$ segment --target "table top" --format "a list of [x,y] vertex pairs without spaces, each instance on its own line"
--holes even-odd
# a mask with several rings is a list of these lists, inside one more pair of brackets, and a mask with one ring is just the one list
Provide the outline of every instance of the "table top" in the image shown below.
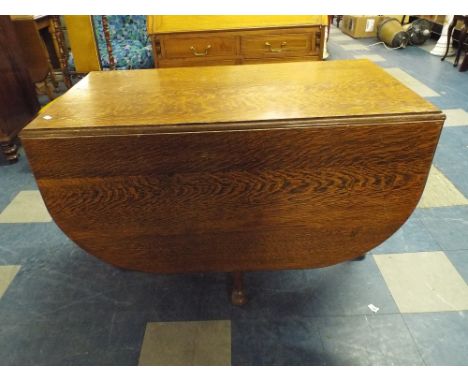
[[140,70],[92,72],[67,92],[53,102],[34,120],[25,128],[23,135],[33,130],[63,131],[73,129],[107,127],[112,128],[121,127],[152,126],[154,130],[171,128],[175,131],[182,125],[196,131],[205,125],[294,120],[309,121],[321,121],[332,118],[337,118],[415,115],[432,113],[441,114],[440,110],[405,86],[370,60],[344,60],[325,62],[308,62],[153,69]]
[[149,34],[164,33],[170,33],[219,30],[231,30],[251,28],[275,28],[295,26],[327,25],[328,20],[326,15],[294,15],[282,16],[272,15],[268,16],[238,15],[199,15],[195,16],[171,15],[158,16],[154,15],[147,16],[147,29]]

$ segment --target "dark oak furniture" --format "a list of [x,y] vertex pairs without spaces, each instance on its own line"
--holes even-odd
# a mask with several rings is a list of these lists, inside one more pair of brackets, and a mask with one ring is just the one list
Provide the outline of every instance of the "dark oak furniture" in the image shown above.
[[39,109],[39,104],[35,92],[33,83],[31,79],[21,51],[17,49],[18,45],[18,41],[14,26],[9,16],[0,16],[0,148],[6,160],[12,163],[18,160],[17,145],[13,142],[19,132],[33,117]]
[[439,110],[368,60],[284,63],[266,65],[241,65],[126,71],[92,72],[47,109],[48,120],[40,114],[21,134],[31,166],[48,209],[60,228],[86,251],[118,267],[149,272],[235,272],[233,303],[245,303],[241,272],[246,271],[324,267],[359,257],[384,241],[398,229],[412,213],[422,194],[445,117]]
[[[71,81],[67,61],[67,51],[65,45],[65,40],[60,19],[60,16],[48,15],[15,15],[11,17],[14,23],[19,42],[17,48],[22,50],[33,82],[37,83],[41,83],[49,77],[56,88],[58,85],[55,75],[55,69],[59,69],[63,76],[64,83],[69,89],[71,86]],[[45,89],[50,99],[54,98],[46,85]]]

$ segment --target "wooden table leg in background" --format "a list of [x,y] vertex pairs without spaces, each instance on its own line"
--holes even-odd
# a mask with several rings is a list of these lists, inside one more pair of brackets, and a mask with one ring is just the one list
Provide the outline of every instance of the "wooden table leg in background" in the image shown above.
[[468,54],[466,54],[463,61],[462,62],[462,63],[459,68],[460,73],[461,72],[464,72],[468,70]]
[[454,16],[448,28],[447,37],[447,43],[446,50],[444,55],[441,59],[441,61],[445,61],[443,60],[447,57],[450,47],[450,39],[451,41],[453,31],[457,22],[457,18]]
[[6,159],[9,163],[16,163],[18,160],[19,155],[18,152],[18,148],[16,144],[12,142],[1,142],[0,145],[0,150],[3,154]]
[[465,15],[463,19],[464,23],[464,24],[460,31],[459,44],[457,55],[457,64],[459,59],[462,52],[464,52],[464,56],[461,65],[460,63],[459,72],[463,72],[468,70],[468,53],[464,51],[464,46],[466,42],[465,40],[468,39],[468,15]]
[[71,88],[72,84],[70,74],[68,68],[68,54],[65,45],[64,37],[61,23],[60,16],[51,16],[51,27],[50,31],[54,41],[54,45],[58,47],[59,55],[59,61],[62,73],[63,73],[63,80],[67,89]]
[[366,254],[364,254],[352,260],[355,261],[361,261],[365,259],[366,258]]
[[459,60],[461,55],[464,51],[464,47],[465,41],[467,35],[468,21],[468,16],[464,16],[464,24],[462,28],[460,29],[458,45],[456,56],[454,63],[454,67],[458,66]]
[[232,273],[233,283],[233,287],[231,296],[231,300],[232,304],[237,306],[241,306],[247,303],[247,298],[245,294],[243,278],[244,274],[243,272],[234,272]]

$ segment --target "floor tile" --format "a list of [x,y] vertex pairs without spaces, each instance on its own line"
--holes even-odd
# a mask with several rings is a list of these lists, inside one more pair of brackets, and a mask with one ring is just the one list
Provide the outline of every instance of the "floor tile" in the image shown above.
[[434,251],[440,250],[440,246],[432,236],[418,216],[420,210],[416,210],[413,214],[403,225],[403,226],[388,239],[377,247],[370,251],[371,254],[402,253],[407,252]]
[[342,33],[338,33],[334,34],[331,34],[330,40],[331,38],[333,41],[342,43],[345,42],[354,42],[355,40],[349,36]]
[[442,311],[455,311],[468,309],[468,286],[443,252],[419,252],[417,253],[403,253],[374,256],[376,262],[401,313],[433,312]]
[[461,250],[459,251],[444,251],[446,255],[454,266],[459,274],[461,275],[467,284],[468,284],[468,250]]
[[0,187],[1,191],[0,196],[0,212],[3,211],[19,192],[23,190],[37,190],[37,185],[25,157],[21,157],[19,161],[12,165],[0,165]]
[[274,317],[269,318],[247,319],[236,320],[232,322],[232,347],[233,355],[232,364],[245,366],[312,365],[325,365],[324,351],[319,332],[319,320],[315,318],[299,318],[282,320]]
[[20,191],[12,201],[0,214],[0,223],[29,223],[50,222],[52,219],[46,208],[39,191]]
[[250,318],[273,317],[280,319],[307,317],[318,317],[340,315],[348,316],[370,313],[368,305],[373,304],[379,307],[381,313],[397,313],[398,309],[379,270],[371,256],[367,256],[363,261],[351,261],[324,268],[301,271],[288,271],[288,276],[274,272],[250,272],[246,274],[245,285],[250,302],[244,307],[232,311],[233,318],[245,319]]
[[456,57],[456,55],[453,55],[448,57],[444,60],[447,61],[449,63],[454,64]]
[[464,147],[468,146],[468,126],[463,126],[456,129],[443,129],[442,132],[439,143],[450,146],[455,145],[463,146]]
[[456,109],[446,109],[442,111],[446,114],[447,118],[444,124],[444,127],[459,126],[468,126],[468,112],[460,108]]
[[386,59],[380,55],[376,54],[370,54],[368,55],[355,55],[354,57],[357,59],[368,59],[375,62],[382,62],[386,61]]
[[436,45],[436,41],[434,40],[429,40],[425,42],[427,43],[421,44],[423,45],[418,45],[418,49],[419,48],[429,53],[435,46]]
[[137,366],[145,331],[147,321],[145,316],[138,310],[116,310],[112,316],[109,335],[108,339],[102,359],[102,363],[108,365],[120,365]]
[[[420,45],[417,47],[429,53],[433,50],[436,44],[436,41],[434,40],[430,40],[426,41],[423,45]],[[455,54],[452,55],[445,58],[445,61],[449,62],[453,64],[453,63],[455,59]],[[434,56],[437,57],[439,56]]]
[[421,355],[426,365],[435,365],[444,366],[449,365],[468,366],[468,312],[463,312],[426,313],[422,314],[405,314],[403,317],[413,337]]
[[0,266],[0,299],[1,299],[18,272],[20,268],[20,266],[14,265],[2,265],[4,266]]
[[405,85],[418,94],[423,97],[438,97],[439,94],[415,78],[413,77],[403,70],[399,68],[386,68],[385,70]]
[[438,170],[435,166],[432,166],[430,172],[422,197],[418,204],[419,209],[420,208],[443,207],[461,205],[468,205],[468,199],[447,179],[443,173]]
[[199,321],[197,322],[152,322],[147,324],[146,330],[140,356],[139,365],[220,365],[231,365],[231,321]]
[[381,315],[377,313],[372,315],[345,317],[335,317],[323,318],[320,327],[320,334],[325,352],[325,358],[327,365],[345,366],[350,365],[424,365],[416,346],[400,314],[388,315]]
[[[422,45],[421,45],[417,47],[429,53],[433,50],[436,45],[437,41],[431,39],[427,41]],[[455,60],[455,53],[453,53],[453,54],[446,57],[444,61],[445,63],[450,64],[451,67]],[[438,58],[438,60],[441,60],[442,56],[430,55],[433,57]]]
[[427,229],[438,243],[442,250],[459,250],[468,249],[468,206],[457,206],[455,207],[434,208],[426,209],[420,209],[420,218]]
[[[102,310],[111,310],[118,306],[118,302],[107,297],[107,290],[93,289],[93,281],[90,275],[88,279],[82,276],[81,280],[73,274],[66,274],[53,270],[48,270],[44,267],[35,270],[25,265],[22,269],[22,277],[15,281],[15,288],[11,287],[1,300],[2,306],[0,310],[0,322],[15,324],[20,321],[25,323],[29,320],[48,320],[52,318],[65,318],[87,314],[93,315]],[[94,272],[100,272],[97,267]]]
[[38,319],[25,315],[21,321],[14,323],[5,323],[0,320],[0,365],[15,365],[19,366],[38,365],[49,365],[53,366],[64,365],[107,365],[112,364],[107,357],[108,348],[107,344],[110,333],[112,312],[94,310],[90,315],[84,312],[79,315],[71,315],[66,318],[51,316],[42,319]]
[[67,245],[72,244],[77,248],[77,246],[58,228],[54,222],[46,223],[0,224],[0,265],[19,264],[33,263],[44,258],[52,259],[58,257],[66,260],[66,255]]
[[[444,169],[443,171],[446,177],[465,197],[468,196],[468,176],[466,176],[468,169],[468,165],[466,169],[459,169],[454,166],[448,169]],[[468,152],[468,146],[466,150]],[[467,160],[468,162],[468,157]]]
[[361,44],[340,44],[341,48],[347,51],[357,51],[368,50],[370,49],[366,46]]
[[[435,154],[434,163],[438,169],[442,171],[446,177],[450,179],[465,196],[468,196],[468,178],[466,175],[468,172],[468,127],[462,126],[464,127],[448,128],[444,128],[441,135]],[[453,175],[455,175],[460,175],[457,177]]]

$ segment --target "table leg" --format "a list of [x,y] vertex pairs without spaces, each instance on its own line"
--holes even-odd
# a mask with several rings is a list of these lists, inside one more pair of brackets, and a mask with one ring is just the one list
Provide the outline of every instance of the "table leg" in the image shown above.
[[465,56],[459,68],[460,73],[461,72],[464,72],[468,70],[468,54],[465,54]]
[[[49,74],[53,85],[55,89],[58,88],[58,83],[55,76],[54,70],[50,57],[47,47],[43,39],[40,39],[43,50],[45,53],[48,64],[49,70]],[[49,31],[50,34],[50,24],[48,29]]]
[[7,161],[11,163],[15,163],[17,162],[19,157],[17,145],[12,142],[4,142],[0,143],[0,148]]
[[366,255],[367,254],[364,254],[360,256],[353,259],[353,261],[361,261],[365,259]]
[[341,15],[337,15],[337,27],[338,29],[343,16]]
[[232,273],[233,283],[233,287],[231,296],[231,300],[232,304],[237,306],[241,306],[247,303],[247,298],[245,294],[243,278],[243,272],[234,272]]
[[441,61],[445,61],[443,60],[447,57],[450,46],[450,41],[452,34],[454,28],[457,22],[457,18],[455,17],[454,17],[448,29],[447,38],[447,42],[446,51],[444,55],[441,59]]
[[459,42],[455,60],[454,63],[454,67],[458,66],[458,64],[462,51],[464,51],[464,44],[467,33],[467,25],[465,24],[460,31],[459,38]]
[[59,51],[59,61],[61,69],[63,75],[63,79],[64,83],[67,88],[71,88],[72,84],[70,75],[68,69],[68,56],[63,34],[62,27],[60,20],[60,16],[51,16],[51,27],[50,31],[54,41],[54,45],[58,47]]
[[51,63],[51,61],[49,57],[48,59],[49,73],[51,81],[55,89],[57,89],[59,85],[56,78],[53,67]]

